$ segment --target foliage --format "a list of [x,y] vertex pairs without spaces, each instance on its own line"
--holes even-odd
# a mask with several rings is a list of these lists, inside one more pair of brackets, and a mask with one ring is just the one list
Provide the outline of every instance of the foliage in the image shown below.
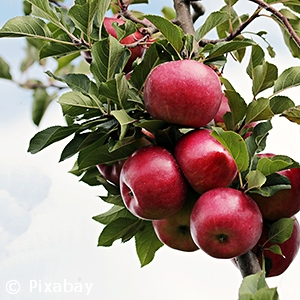
[[[250,15],[239,15],[234,6],[237,1],[225,1],[225,5],[207,16],[202,25],[193,32],[187,32],[173,21],[174,16],[180,17],[178,12],[169,7],[162,8],[162,17],[129,10],[123,1],[78,0],[69,8],[55,1],[41,0],[25,0],[24,5],[24,15],[8,20],[0,30],[0,38],[25,37],[27,42],[26,57],[21,67],[22,72],[26,72],[36,61],[44,66],[46,59],[56,60],[56,69],[47,71],[48,84],[33,78],[19,85],[33,90],[33,122],[38,126],[50,102],[57,99],[66,120],[66,126],[55,126],[41,130],[31,139],[28,151],[33,154],[38,152],[52,144],[72,136],[62,151],[60,161],[72,158],[76,160],[70,172],[86,183],[92,185],[98,184],[106,187],[107,195],[102,200],[113,205],[110,210],[93,218],[105,226],[98,240],[98,246],[110,246],[117,240],[124,242],[135,239],[137,253],[142,266],[148,264],[162,245],[154,233],[151,222],[136,218],[124,207],[118,187],[105,180],[96,169],[97,164],[112,164],[127,157],[146,143],[157,143],[171,150],[178,138],[188,129],[153,119],[146,110],[143,101],[143,86],[148,75],[155,66],[168,61],[184,59],[194,59],[210,66],[219,74],[231,111],[224,114],[224,127],[213,126],[212,135],[224,145],[234,158],[239,170],[239,181],[235,187],[245,191],[271,196],[278,190],[290,188],[290,182],[282,176],[273,176],[277,171],[300,166],[292,159],[285,156],[276,156],[272,158],[258,158],[257,154],[265,149],[267,136],[272,128],[273,116],[283,116],[289,121],[300,124],[300,108],[285,94],[286,90],[300,85],[299,67],[289,66],[279,75],[277,66],[265,60],[265,52],[274,57],[276,49],[267,43],[266,50],[251,38],[253,34],[266,41],[264,31],[248,34],[242,31],[259,16],[263,9],[280,2],[285,7],[280,10],[271,10],[270,17],[282,28],[283,40],[293,56],[299,58],[300,50],[296,40],[292,39],[283,18],[277,16],[288,17],[291,28],[299,32],[299,1],[267,1]],[[228,81],[222,71],[231,56],[239,62],[244,61],[246,51],[250,52],[250,58],[245,71],[252,83],[252,100],[248,104],[233,84]],[[279,299],[276,290],[266,288],[263,274],[256,274],[244,279],[240,291],[240,299]],[[109,35],[102,23],[108,11],[117,12],[128,20],[125,26],[116,26],[118,39]],[[132,72],[125,74],[124,69],[130,55],[129,50],[139,44],[144,45],[146,51],[144,57],[134,62]],[[124,45],[119,41],[138,29],[142,30],[143,38],[134,45]],[[9,66],[4,60],[0,58],[0,78],[13,81]],[[210,40],[205,37],[213,30],[218,36],[218,40]],[[84,61],[84,56],[90,51],[92,59],[90,66]],[[136,3],[148,3],[144,0],[131,1],[130,9]],[[253,132],[248,138],[243,138],[249,131]],[[277,230],[286,226],[282,221]],[[290,231],[284,235],[285,240],[290,235]],[[149,133],[156,138],[149,137]]]

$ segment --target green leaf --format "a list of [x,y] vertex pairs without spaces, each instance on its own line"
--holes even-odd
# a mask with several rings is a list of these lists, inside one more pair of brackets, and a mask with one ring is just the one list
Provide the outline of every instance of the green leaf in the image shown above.
[[58,15],[52,10],[49,4],[49,1],[47,0],[25,0],[28,2],[32,5],[32,15],[48,20],[55,24],[59,27],[62,27],[62,24],[60,23]]
[[135,236],[136,248],[137,253],[142,267],[150,263],[154,258],[154,256],[157,250],[163,246],[163,244],[157,237],[155,233],[151,222],[147,222],[146,224],[145,222],[145,228],[141,231],[137,232]]
[[135,88],[140,91],[141,91],[143,87],[147,77],[152,69],[160,63],[165,62],[158,57],[157,46],[156,42],[149,47],[145,53],[145,54],[144,58],[140,64],[135,67],[132,74],[130,78],[130,81]]
[[256,121],[267,120],[271,119],[274,115],[270,107],[270,100],[267,98],[260,98],[256,100],[254,100],[248,105],[246,117],[245,124],[249,124]]
[[264,252],[265,251],[267,250],[272,252],[272,253],[280,255],[284,257],[284,256],[279,245],[272,245],[268,248],[264,248]]
[[172,7],[166,6],[164,7],[163,7],[162,11],[161,11],[166,19],[171,20],[176,18],[176,14],[175,10]]
[[289,88],[295,87],[299,85],[300,85],[300,66],[293,66],[295,67],[291,67],[283,71],[276,81],[274,87],[274,93],[279,93]]
[[281,112],[283,113],[280,115],[285,117],[292,122],[294,122],[300,125],[300,105],[298,106],[292,107],[288,109],[283,112]]
[[254,70],[257,66],[262,65],[263,65],[264,61],[264,54],[265,56],[263,49],[258,45],[253,45],[252,48],[250,59],[246,71],[250,78],[253,79],[254,75]]
[[100,94],[110,99],[116,104],[117,104],[119,108],[124,108],[126,105],[128,97],[128,86],[126,78],[124,74],[122,73],[116,75],[114,79],[110,80],[109,81],[100,83],[99,88],[99,90]]
[[28,150],[31,154],[34,154],[40,151],[48,146],[69,136],[74,133],[78,130],[80,126],[78,125],[74,125],[70,126],[56,126],[50,127],[37,133],[30,141],[29,147]]
[[225,54],[226,53],[238,50],[245,48],[249,46],[255,45],[255,43],[253,40],[249,40],[245,39],[242,41],[235,41],[225,42],[221,42],[215,45],[210,52],[208,57],[205,59],[211,59]]
[[9,20],[4,24],[0,31],[0,38],[5,37],[30,37],[44,39],[49,39],[53,36],[47,25],[43,20],[34,17],[28,16],[22,16],[20,17],[16,17]]
[[51,71],[47,71],[46,74],[56,80],[66,83],[71,90],[83,93],[88,93],[91,83],[90,79],[84,74],[69,73],[62,76],[58,76],[54,75]]
[[267,180],[264,174],[258,170],[252,170],[246,175],[246,179],[248,187],[247,186],[248,190],[255,188],[261,188]]
[[[96,16],[97,16],[97,21],[100,27],[99,29],[99,33],[101,33],[102,25],[103,25],[103,21],[105,17],[106,13],[110,6],[111,2],[111,0],[104,0],[100,1],[100,6]],[[132,5],[132,0],[131,3]]]
[[64,115],[75,116],[81,115],[91,111],[99,111],[100,109],[101,104],[98,100],[85,95],[77,91],[72,91],[64,94],[59,98],[58,102],[62,107],[62,108]]
[[93,217],[94,220],[102,224],[108,224],[112,222],[117,219],[122,218],[127,218],[136,220],[137,218],[130,213],[126,208],[122,206],[114,205],[113,207],[106,212]]
[[278,75],[278,70],[276,66],[267,62],[266,61],[263,65],[259,65],[254,68],[253,71],[252,76],[253,82],[252,91],[254,96],[255,96],[259,93],[273,86],[276,79],[277,79]]
[[[80,53],[80,49],[73,44],[66,35],[63,35],[67,38],[63,41],[63,36],[61,36],[53,42],[48,42],[44,44],[39,53],[39,59],[43,59],[49,57],[59,58],[68,55],[77,54],[79,57]],[[64,41],[68,41],[69,40],[68,44]]]
[[34,124],[38,126],[39,125],[46,110],[50,103],[55,99],[56,95],[57,94],[52,95],[48,95],[47,90],[43,88],[39,88],[34,90],[33,96],[32,109],[32,119]]
[[117,120],[119,122],[121,129],[121,131],[119,139],[122,139],[125,135],[127,129],[127,125],[128,125],[136,121],[127,114],[126,110],[122,109],[123,110],[113,110],[111,113]]
[[221,24],[230,19],[230,15],[226,12],[220,11],[215,11],[217,12],[212,12],[206,19],[204,23],[200,28],[196,30],[195,37],[195,38],[198,42],[209,32]]
[[295,219],[291,218],[282,218],[272,224],[269,231],[269,241],[275,244],[279,244],[283,243],[291,237],[293,231]]
[[10,66],[5,62],[3,58],[0,57],[0,78],[11,80],[12,80],[12,77],[10,73]]
[[272,129],[272,125],[270,121],[265,121],[267,122],[262,122],[256,125],[254,128],[252,134],[244,141],[246,142],[249,155],[250,158],[253,157],[256,152],[260,152],[264,150],[266,145],[266,139],[268,135],[268,132]]
[[289,1],[283,2],[283,5],[293,10],[298,13],[300,13],[300,5],[298,1],[296,0],[293,0]]
[[[300,58],[300,48],[291,36],[287,28],[282,22],[280,19],[273,15],[271,15],[271,18],[279,25],[281,30],[283,34],[284,41],[289,50],[293,57],[298,58]],[[286,9],[282,9],[278,11],[288,19],[290,24],[295,31],[298,35],[299,37],[300,27],[300,20],[297,15],[292,13],[290,10]]]
[[238,124],[244,117],[246,113],[247,109],[247,105],[245,101],[240,95],[240,94],[234,91],[230,90],[225,90],[225,94],[228,100],[228,103],[230,107],[231,112],[233,116],[233,121],[234,125]]
[[114,37],[110,36],[106,39],[104,39],[94,44],[91,51],[93,59],[91,65],[91,71],[94,76],[98,86],[103,82],[105,82],[114,78],[115,74],[120,73],[123,69],[130,55],[130,51],[127,49],[125,49]]
[[277,95],[277,96],[272,97],[270,100],[270,107],[273,113],[276,114],[280,114],[289,109],[295,106],[295,104],[289,97]]
[[[267,286],[267,284],[265,278],[264,271],[257,272],[259,273],[249,275],[243,278],[243,280],[239,289],[239,299],[245,295],[254,295],[258,290]],[[247,299],[251,300],[254,298],[249,298]]]
[[[93,22],[97,12],[100,11],[100,4],[104,0],[89,0],[83,5],[76,4],[72,6],[69,10],[69,16],[78,28],[90,38],[91,34],[93,27]],[[103,10],[106,6],[107,5],[108,7],[108,1],[104,1],[105,2],[101,5]]]
[[265,157],[258,160],[257,169],[258,170],[264,174],[266,176],[279,171],[288,167],[293,163],[283,160],[275,158],[269,158]]
[[276,194],[278,191],[287,189],[291,189],[290,181],[288,178],[277,173],[274,173],[267,176],[267,180],[265,184],[259,189],[256,189],[250,190],[250,193],[256,193],[261,195],[265,197],[270,197]]
[[112,26],[115,30],[118,41],[120,41],[127,36],[136,32],[137,28],[135,23],[129,20],[125,20],[127,21],[123,24],[118,24],[116,21],[112,23]]
[[84,133],[80,134],[75,134],[74,138],[66,145],[61,154],[61,156],[59,162],[61,162],[71,157],[77,153],[81,148],[84,142],[89,135],[89,133]]
[[160,16],[154,15],[145,15],[145,18],[149,20],[153,25],[157,27],[164,36],[167,39],[177,52],[181,51],[183,47],[183,41],[184,33],[180,27],[174,24],[168,20]]
[[255,294],[253,300],[279,300],[279,296],[277,290],[277,288],[273,288],[265,287],[266,288],[259,289]]
[[219,141],[227,150],[232,156],[234,159],[238,169],[240,172],[245,171],[248,167],[249,163],[249,159],[246,145],[244,139],[238,134],[232,131],[224,131],[222,128],[218,127],[213,127],[213,131],[212,131],[211,135]]
[[82,177],[80,178],[80,182],[82,182],[89,185],[90,186],[97,186],[102,185],[102,184],[99,179],[101,177],[97,168],[95,167],[86,171]]
[[128,240],[135,235],[140,228],[143,221],[139,219],[135,218],[119,218],[111,222],[104,228],[99,237],[98,242],[98,246],[110,246],[114,243],[113,242],[121,238],[123,242],[124,242]]
[[97,142],[86,148],[80,151],[78,158],[78,170],[84,170],[88,168],[92,167],[98,164],[105,163],[109,164],[124,159],[128,158],[133,152],[142,146],[141,140],[133,140],[129,142],[123,146],[111,152],[108,144],[103,145],[102,141]]

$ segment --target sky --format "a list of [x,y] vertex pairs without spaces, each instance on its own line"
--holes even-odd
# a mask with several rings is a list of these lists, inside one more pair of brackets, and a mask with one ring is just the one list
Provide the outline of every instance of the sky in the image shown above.
[[[97,247],[98,236],[102,229],[100,224],[92,220],[94,216],[110,208],[98,197],[105,192],[99,187],[91,187],[78,182],[78,178],[68,173],[72,166],[73,160],[57,163],[65,143],[58,143],[32,156],[27,150],[30,139],[38,131],[53,125],[63,125],[64,123],[59,105],[55,101],[51,104],[40,126],[36,127],[31,121],[31,91],[23,90],[12,82],[0,79],[1,98],[0,121],[1,152],[0,161],[0,299],[45,300],[68,299],[109,299],[135,300],[192,299],[229,300],[236,299],[242,278],[237,268],[228,260],[215,259],[199,250],[193,253],[186,253],[163,247],[156,254],[154,261],[141,269],[135,250],[134,240],[122,245],[118,240],[109,248]],[[273,123],[274,129],[269,137],[266,151],[290,156],[300,162],[300,135],[299,126],[282,118],[276,117]],[[270,286],[278,286],[281,300],[298,300],[300,296],[298,285],[300,258],[300,254],[284,274],[268,281]],[[23,56],[24,41],[20,39],[0,39],[0,56],[10,64],[12,75],[22,83],[26,78],[18,69]],[[279,66],[279,73],[289,66],[299,65],[299,61],[290,57],[289,53],[283,45],[279,29],[265,18],[264,25],[270,29],[269,42],[274,45],[277,55],[275,59],[265,58]],[[242,73],[246,65],[231,61],[225,70],[225,75],[246,99],[251,100],[251,88],[249,78]],[[0,0],[0,25],[10,18],[22,14],[22,0],[6,1]],[[134,8],[159,15],[163,1],[149,0],[149,5],[141,5]],[[203,1],[208,13],[224,5],[222,0]],[[288,93],[296,104],[300,106],[299,87]],[[254,11],[255,5],[243,2],[243,6],[239,4],[239,9]],[[11,280],[16,280],[20,285],[20,292],[13,295],[6,292],[6,286],[14,291],[18,284]],[[34,68],[28,76],[45,76],[39,68]],[[248,29],[255,31],[261,30],[261,22]],[[164,5],[172,7],[172,1],[164,1]]]

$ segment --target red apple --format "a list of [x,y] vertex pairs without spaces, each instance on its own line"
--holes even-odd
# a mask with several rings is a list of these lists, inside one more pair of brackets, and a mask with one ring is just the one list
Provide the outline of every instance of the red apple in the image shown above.
[[150,220],[167,218],[179,211],[183,206],[186,196],[187,185],[185,180],[175,159],[171,153],[165,149],[159,146],[149,146],[137,150],[127,159],[122,168],[120,178],[120,191],[125,205],[131,213],[140,218]]
[[200,194],[208,190],[218,187],[227,187],[232,183],[236,176],[237,172],[237,168],[234,160],[227,150],[213,137],[211,135],[211,131],[207,129],[197,129],[186,134],[181,137],[175,146],[174,154],[179,165],[185,177],[192,187]]
[[197,128],[208,124],[213,119],[217,112],[221,103],[222,93],[220,81],[215,72],[209,67],[199,62],[192,60],[181,60],[163,63],[157,66],[151,71],[146,80],[144,87],[144,100],[146,108],[152,117],[169,123],[178,124],[184,126]]
[[[125,72],[127,73],[131,71],[133,62],[139,57],[142,57],[146,49],[142,46],[140,45],[129,49],[131,51],[131,55],[124,69]],[[125,23],[124,19],[113,17],[105,17],[104,20],[103,24],[105,28],[108,33],[109,34],[114,37],[117,38],[117,36],[115,28],[113,27],[113,23],[117,22],[119,26]],[[136,31],[136,32],[124,38],[120,41],[122,45],[127,45],[134,43],[144,37],[140,31]]]
[[265,257],[266,276],[269,277],[277,276],[283,273],[290,265],[296,256],[298,252],[300,245],[300,227],[297,220],[294,216],[295,221],[293,231],[291,237],[282,244],[278,244],[284,257],[279,254],[276,254],[267,249],[275,244],[269,241],[269,232],[270,226],[264,225],[262,234],[256,246],[254,247],[253,252],[256,253],[261,264],[262,258],[261,260],[262,253]]
[[223,124],[224,122],[223,116],[226,112],[230,112],[230,106],[229,106],[227,97],[223,94],[222,93],[222,98],[220,107],[219,108],[219,109],[214,117],[214,120],[216,124]]
[[199,195],[193,192],[192,195],[188,196],[182,209],[170,217],[165,219],[157,220],[152,221],[153,226],[156,233],[161,242],[170,247],[177,250],[185,251],[190,252],[200,249],[197,247],[192,239],[190,231],[190,217],[192,209]]
[[262,216],[256,203],[248,196],[244,193],[238,190],[230,188],[217,188],[209,191],[200,196],[193,208],[191,215],[191,234],[194,241],[198,247],[211,256],[217,258],[232,258],[243,254],[252,249],[256,244],[261,236],[263,223]]
[[105,164],[99,164],[96,166],[98,169],[101,175],[107,180],[118,186],[119,184],[120,173],[123,165],[124,164],[124,160],[121,160],[111,165]]
[[[274,221],[286,217],[291,217],[300,211],[300,168],[290,168],[292,169],[283,170],[276,173],[287,177],[290,181],[291,185],[291,189],[280,190],[270,197],[265,197],[261,195],[254,193],[250,193],[249,195],[258,205],[260,209],[264,219]],[[270,153],[260,154],[259,153],[258,157],[272,157],[275,155]]]

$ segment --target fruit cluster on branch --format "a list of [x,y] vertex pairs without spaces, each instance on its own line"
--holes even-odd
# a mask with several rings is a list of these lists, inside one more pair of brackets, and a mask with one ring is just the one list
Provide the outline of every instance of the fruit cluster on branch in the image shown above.
[[[71,172],[91,186],[101,185],[108,193],[100,199],[112,205],[110,210],[93,218],[104,226],[99,238],[98,246],[110,246],[117,240],[124,242],[135,239],[137,253],[142,266],[151,262],[157,250],[164,245],[183,251],[196,251],[201,249],[213,257],[230,259],[238,265],[244,277],[254,272],[253,281],[265,276],[276,276],[285,271],[297,254],[300,243],[299,225],[295,215],[300,211],[300,165],[289,156],[264,153],[274,116],[282,116],[295,124],[300,124],[300,107],[285,94],[286,90],[300,85],[300,67],[290,66],[279,74],[278,66],[266,60],[266,53],[271,60],[275,55],[275,50],[267,41],[264,31],[245,33],[245,28],[260,17],[264,17],[261,11],[271,12],[268,16],[282,29],[284,41],[293,56],[300,58],[299,38],[296,34],[299,22],[299,1],[278,1],[285,7],[277,11],[275,1],[249,1],[258,5],[252,14],[239,15],[235,8],[238,1],[226,1],[225,6],[211,13],[199,28],[195,28],[194,21],[205,12],[200,2],[174,0],[174,9],[166,7],[162,10],[163,16],[141,13],[129,8],[136,2],[103,0],[99,1],[79,0],[70,9],[49,0],[25,0],[24,5],[26,15],[8,20],[0,30],[0,37],[26,37],[30,63],[37,61],[43,65],[48,58],[54,58],[58,68],[47,72],[50,84],[45,84],[33,79],[20,86],[34,88],[33,120],[38,125],[48,105],[57,97],[56,93],[49,94],[49,88],[69,88],[66,93],[60,94],[58,102],[66,119],[66,126],[53,126],[40,131],[31,139],[28,151],[34,154],[54,143],[73,136],[62,151],[60,161],[77,156]],[[233,56],[235,62],[245,61],[248,50],[249,60],[245,71],[252,86],[252,95],[243,95],[245,91],[238,91],[226,77],[225,66]],[[1,78],[13,80],[8,64],[1,60]],[[218,39],[207,39],[207,34],[214,30]],[[267,44],[266,50],[255,38]],[[260,282],[257,292],[266,286]],[[81,66],[76,65],[77,58],[81,58]]]

